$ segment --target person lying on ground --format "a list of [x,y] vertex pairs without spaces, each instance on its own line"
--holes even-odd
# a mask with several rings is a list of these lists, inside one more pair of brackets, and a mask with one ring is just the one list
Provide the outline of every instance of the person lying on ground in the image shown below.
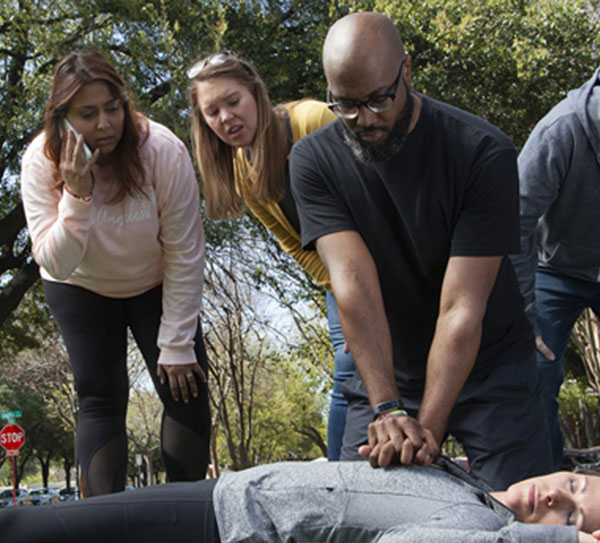
[[[228,472],[218,479],[190,482],[171,483],[39,508],[14,508],[0,512],[0,529],[5,543],[94,541],[161,542],[206,542],[341,541],[391,543],[443,541],[447,543],[535,542],[588,543],[596,541],[592,533],[600,533],[600,476],[588,473],[559,472],[517,482],[504,491],[490,491],[488,486],[445,457],[438,457],[433,467],[396,465],[374,470],[365,462],[290,462],[260,466],[237,472]],[[365,446],[360,454],[369,456],[369,447]]]

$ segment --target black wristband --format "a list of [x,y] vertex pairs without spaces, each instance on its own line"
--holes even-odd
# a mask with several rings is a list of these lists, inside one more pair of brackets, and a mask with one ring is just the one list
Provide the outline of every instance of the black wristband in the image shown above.
[[374,416],[374,421],[381,415],[387,412],[397,409],[401,409],[403,406],[400,401],[393,400],[391,401],[385,402],[378,404],[373,408]]

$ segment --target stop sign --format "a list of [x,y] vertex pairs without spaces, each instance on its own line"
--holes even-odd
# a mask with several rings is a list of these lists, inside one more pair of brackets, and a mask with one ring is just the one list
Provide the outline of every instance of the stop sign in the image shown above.
[[17,455],[20,448],[24,443],[25,431],[17,424],[9,424],[4,426],[0,432],[0,444],[6,451],[8,456],[12,456]]

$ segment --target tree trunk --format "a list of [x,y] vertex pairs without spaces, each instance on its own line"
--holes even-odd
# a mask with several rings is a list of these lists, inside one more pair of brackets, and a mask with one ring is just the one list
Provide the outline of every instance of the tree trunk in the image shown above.
[[63,468],[65,472],[65,479],[66,487],[69,488],[71,487],[71,477],[70,479],[72,464],[69,459],[65,458],[63,460]]
[[42,477],[42,483],[43,487],[48,487],[49,480],[49,476],[50,462],[51,455],[46,455],[46,457],[38,456],[38,460],[40,461]]

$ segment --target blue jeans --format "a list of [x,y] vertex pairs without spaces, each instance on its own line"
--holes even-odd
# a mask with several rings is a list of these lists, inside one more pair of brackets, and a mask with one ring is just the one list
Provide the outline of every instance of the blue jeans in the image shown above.
[[554,468],[557,470],[561,468],[563,459],[563,440],[558,418],[558,396],[564,377],[564,361],[570,335],[576,320],[585,308],[590,307],[596,315],[600,315],[600,283],[591,282],[571,277],[543,268],[538,268],[536,274],[536,303],[539,325],[543,340],[556,356],[554,361],[548,360],[537,351],[537,363],[541,392],[550,430]]
[[343,382],[354,375],[356,367],[353,357],[350,352],[344,353],[345,339],[343,335],[334,296],[331,292],[327,290],[326,297],[328,322],[330,338],[334,349],[334,383],[332,391],[328,424],[327,440],[328,460],[333,461],[339,460],[346,420],[347,402],[342,392],[342,386]]

